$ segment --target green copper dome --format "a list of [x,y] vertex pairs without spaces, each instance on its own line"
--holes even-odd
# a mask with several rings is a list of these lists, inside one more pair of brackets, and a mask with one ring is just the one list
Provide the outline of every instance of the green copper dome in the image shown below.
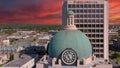
[[74,12],[72,11],[67,11],[67,14],[74,14]]
[[76,50],[77,55],[79,59],[87,58],[92,55],[92,47],[87,36],[83,33],[81,31],[73,30],[63,30],[59,32],[52,38],[52,39],[48,46],[48,54],[49,54],[51,58],[56,57],[56,58],[60,58],[61,54],[65,49],[70,48],[72,48],[75,52]]

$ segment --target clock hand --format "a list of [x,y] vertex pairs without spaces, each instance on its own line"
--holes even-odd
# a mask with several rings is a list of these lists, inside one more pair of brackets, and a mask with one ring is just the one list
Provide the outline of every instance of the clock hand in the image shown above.
[[68,53],[68,57],[70,61],[70,57]]
[[69,60],[68,56],[66,56],[66,59]]
[[68,55],[69,60],[72,60],[72,56],[73,55],[69,54]]

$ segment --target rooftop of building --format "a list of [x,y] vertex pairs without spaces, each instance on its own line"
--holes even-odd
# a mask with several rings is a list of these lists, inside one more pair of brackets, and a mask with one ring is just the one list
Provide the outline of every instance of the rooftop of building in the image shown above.
[[20,67],[26,63],[31,60],[31,59],[36,57],[36,55],[29,55],[31,56],[27,55],[22,55],[22,57],[18,59],[12,61],[4,65],[3,67]]
[[0,46],[0,51],[14,51],[18,48],[15,46],[2,46],[1,48]]
[[24,47],[28,47],[32,45],[28,42],[21,42],[23,43],[19,43],[14,46],[2,46],[0,47],[0,51],[15,51],[18,47],[23,46]]
[[15,45],[18,46],[24,46],[27,47],[32,45],[28,42],[22,42]]

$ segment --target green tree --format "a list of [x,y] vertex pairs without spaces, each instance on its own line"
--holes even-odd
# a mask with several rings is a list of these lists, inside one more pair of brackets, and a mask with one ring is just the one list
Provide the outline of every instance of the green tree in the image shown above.
[[9,30],[5,30],[6,35],[7,34],[11,34],[15,32],[13,29],[7,29]]

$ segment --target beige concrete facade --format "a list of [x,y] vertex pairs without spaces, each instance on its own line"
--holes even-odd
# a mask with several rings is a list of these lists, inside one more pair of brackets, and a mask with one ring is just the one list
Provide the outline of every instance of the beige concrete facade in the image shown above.
[[66,25],[65,23],[67,22],[67,17],[66,13],[68,10],[72,10],[74,13],[74,21],[77,28],[88,36],[90,40],[92,45],[93,45],[93,51],[94,55],[98,58],[107,60],[109,59],[108,54],[108,31],[109,15],[109,10],[108,1],[106,0],[65,0],[63,3],[63,8],[62,6],[63,13],[62,11],[62,16],[63,28],[65,24]]

